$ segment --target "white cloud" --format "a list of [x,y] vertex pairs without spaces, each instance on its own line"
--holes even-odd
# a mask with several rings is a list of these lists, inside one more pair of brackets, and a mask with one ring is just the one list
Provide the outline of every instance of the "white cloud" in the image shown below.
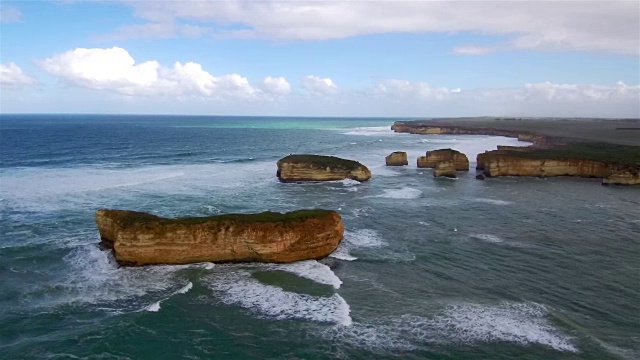
[[124,48],[115,47],[106,49],[96,48],[90,49],[80,48],[50,57],[40,62],[41,67],[49,73],[69,83],[96,90],[109,90],[128,95],[160,95],[250,99],[259,93],[251,86],[246,78],[236,74],[231,74],[217,77],[204,70],[201,65],[193,62],[182,63],[177,62],[171,67],[162,66],[156,61],[149,61],[138,63]]
[[453,52],[458,55],[484,55],[498,51],[497,47],[479,46],[458,46],[453,49]]
[[308,91],[316,95],[333,95],[338,93],[338,88],[331,78],[321,78],[317,76],[313,75],[309,75],[304,77],[302,81],[302,86]]
[[38,83],[36,79],[24,73],[22,69],[18,65],[13,62],[10,62],[6,64],[0,64],[0,85],[7,86],[11,86],[32,85]]
[[459,88],[454,91],[443,87],[435,88],[424,82],[415,82],[404,80],[388,79],[390,80],[384,80],[378,83],[375,88],[375,92],[384,96],[404,100],[408,97],[420,100],[435,100],[440,101],[449,98],[450,94],[459,92]]
[[11,23],[20,22],[22,18],[22,14],[20,10],[16,7],[3,4],[0,7],[0,23]]
[[288,95],[291,91],[291,87],[288,81],[283,77],[273,77],[269,76],[264,78],[262,86],[263,90],[268,93],[276,95]]
[[571,103],[590,102],[597,102],[627,100],[636,100],[640,107],[640,85],[634,86],[629,86],[622,82],[618,82],[615,86],[605,86],[589,84],[555,84],[548,81],[541,83],[525,83],[523,92],[515,97],[522,101],[539,101],[544,100],[550,102],[567,102]]
[[[317,40],[336,39],[362,35],[386,33],[463,32],[505,36],[509,38],[499,48],[508,49],[591,51],[636,54],[640,51],[640,15],[640,3],[636,1],[613,0],[595,1],[421,1],[295,1],[268,0],[262,1],[240,0],[224,1],[205,0],[196,2],[190,1],[127,1],[135,8],[137,16],[153,24],[170,24],[174,22],[195,22],[225,29],[218,32],[223,35],[250,38],[264,38],[298,40]],[[456,49],[458,53],[477,54],[490,52],[490,48],[469,44]]]

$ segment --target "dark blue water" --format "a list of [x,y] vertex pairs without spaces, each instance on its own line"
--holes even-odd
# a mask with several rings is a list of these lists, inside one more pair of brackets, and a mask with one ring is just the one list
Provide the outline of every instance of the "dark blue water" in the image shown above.
[[[432,178],[430,170],[414,168],[415,158],[428,150],[451,147],[465,152],[470,158],[499,144],[526,145],[513,139],[479,136],[424,136],[392,133],[388,128],[395,119],[279,118],[163,116],[1,115],[0,128],[0,359],[76,359],[359,358],[472,359],[501,358],[538,359],[635,359],[640,355],[640,188],[600,187],[598,180],[565,178],[551,179],[503,178],[476,181],[473,172],[454,180]],[[94,213],[99,208],[135,209],[165,216],[199,216],[233,212],[282,211],[316,207],[340,210],[348,232],[342,245],[329,259],[285,265],[203,265],[118,268],[109,253],[98,250]],[[282,184],[275,179],[276,161],[289,153],[314,153],[340,156],[361,161],[373,171],[373,179],[361,184],[349,181],[311,184]],[[409,168],[385,168],[384,157],[393,151],[407,151],[411,159]]]

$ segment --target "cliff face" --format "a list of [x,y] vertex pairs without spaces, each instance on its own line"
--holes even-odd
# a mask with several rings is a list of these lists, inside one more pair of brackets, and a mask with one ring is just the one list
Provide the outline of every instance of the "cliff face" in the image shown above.
[[393,152],[385,158],[385,162],[387,166],[403,166],[408,165],[408,161],[407,154],[406,152]]
[[484,174],[488,176],[568,176],[591,177],[603,178],[608,176],[611,172],[609,164],[602,162],[580,159],[539,159],[520,156],[516,153],[511,153],[499,150],[497,151],[486,152],[479,158],[479,164],[483,161]]
[[278,168],[277,175],[280,181],[286,182],[307,181],[327,181],[349,179],[356,180],[362,182],[371,179],[371,172],[367,167],[355,161],[330,156],[312,155],[290,155],[279,160],[277,164]]
[[422,124],[417,125],[399,121],[390,128],[396,132],[403,133],[434,135],[483,135],[502,136],[516,138],[522,141],[532,142],[536,146],[542,147],[549,146],[558,142],[560,140],[537,134],[519,131],[508,130],[488,128],[473,128],[461,126],[443,126],[435,125],[431,126]]
[[436,168],[437,165],[442,162],[446,162],[450,161],[454,163],[455,170],[460,171],[469,171],[469,161],[465,154],[455,150],[451,149],[438,149],[440,150],[428,151],[425,156],[422,156],[417,159],[417,168]]
[[433,175],[435,177],[441,177],[457,178],[455,164],[453,161],[442,161],[436,165]]
[[336,249],[343,237],[344,229],[340,214],[334,211],[322,210],[305,210],[289,213],[235,214],[203,218],[168,219],[144,213],[121,210],[97,210],[96,219],[102,241],[102,245],[113,249],[116,259],[120,264],[136,266],[154,264],[182,264],[198,262],[289,262],[311,259],[319,259],[327,256]]
[[603,179],[602,184],[605,185],[613,184],[616,185],[640,185],[640,170],[628,168],[624,169],[620,168],[618,169],[614,169],[611,174],[607,177]]

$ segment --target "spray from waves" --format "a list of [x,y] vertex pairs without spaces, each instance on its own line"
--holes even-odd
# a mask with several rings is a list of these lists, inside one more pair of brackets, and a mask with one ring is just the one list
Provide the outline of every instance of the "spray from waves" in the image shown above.
[[148,297],[165,298],[180,293],[186,293],[192,285],[179,276],[179,271],[188,268],[203,268],[208,264],[197,264],[173,266],[131,267],[119,267],[109,252],[100,250],[96,245],[77,247],[63,258],[69,267],[62,278],[51,279],[51,283],[28,289],[23,296],[26,300],[32,302],[34,306],[43,306],[47,307],[72,304],[81,305],[98,305],[103,309],[118,313],[125,311],[135,311],[141,307],[143,302],[148,302]]
[[237,270],[232,272],[220,273],[207,277],[205,281],[219,298],[227,305],[238,305],[250,311],[260,317],[280,320],[293,319],[298,319],[343,325],[350,325],[352,321],[350,315],[350,307],[338,293],[327,297],[314,296],[286,291],[279,287],[264,284],[253,278],[249,271]]
[[509,205],[513,204],[512,202],[503,200],[484,198],[473,198],[475,199],[470,199],[470,201],[481,203],[491,204],[492,205],[500,205],[504,206],[505,205]]
[[471,344],[494,342],[510,342],[522,345],[537,344],[549,347],[557,351],[578,352],[577,348],[571,343],[571,338],[553,327],[548,320],[548,311],[544,306],[533,303],[503,303],[496,305],[466,304],[451,305],[438,314],[432,317],[405,315],[394,317],[382,317],[360,322],[355,322],[349,327],[331,327],[322,332],[323,337],[365,349],[403,350],[408,351],[422,348],[437,344]]
[[492,243],[500,243],[504,241],[503,239],[497,236],[489,234],[471,234],[470,237],[473,238]]
[[385,189],[383,194],[375,196],[375,197],[395,199],[414,199],[418,198],[422,195],[422,191],[420,190],[408,187],[404,187],[400,189]]
[[331,257],[347,261],[352,261],[358,258],[353,256],[349,252],[355,249],[368,248],[378,248],[388,245],[375,230],[367,229],[360,229],[353,231],[345,231],[344,239],[335,251],[330,255]]
[[270,270],[276,270],[288,272],[313,281],[322,284],[329,285],[337,289],[341,287],[342,282],[329,267],[315,260],[308,260],[304,261],[300,261],[286,264],[257,264],[256,266]]

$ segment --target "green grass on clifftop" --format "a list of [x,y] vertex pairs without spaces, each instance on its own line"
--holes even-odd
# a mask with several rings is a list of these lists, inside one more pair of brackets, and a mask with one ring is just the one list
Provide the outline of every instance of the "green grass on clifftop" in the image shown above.
[[146,213],[140,212],[121,210],[106,210],[114,212],[110,213],[115,217],[118,224],[124,227],[149,224],[174,225],[178,224],[189,225],[195,225],[205,223],[230,221],[242,223],[282,222],[299,221],[314,218],[326,216],[333,212],[332,210],[313,209],[309,210],[300,210],[286,213],[270,212],[266,212],[251,214],[228,214],[215,216],[205,217],[171,218],[165,218]]
[[597,161],[613,164],[640,166],[640,147],[636,146],[629,146],[603,143],[581,142],[575,142],[567,145],[544,149],[540,148],[531,148],[527,151],[518,151],[504,150],[509,154],[518,157],[540,159],[581,159]]
[[308,164],[315,167],[321,168],[325,168],[327,167],[335,169],[355,170],[364,165],[356,161],[339,158],[339,157],[319,155],[303,154],[291,154],[279,160],[278,165],[282,162],[297,163],[301,163]]

